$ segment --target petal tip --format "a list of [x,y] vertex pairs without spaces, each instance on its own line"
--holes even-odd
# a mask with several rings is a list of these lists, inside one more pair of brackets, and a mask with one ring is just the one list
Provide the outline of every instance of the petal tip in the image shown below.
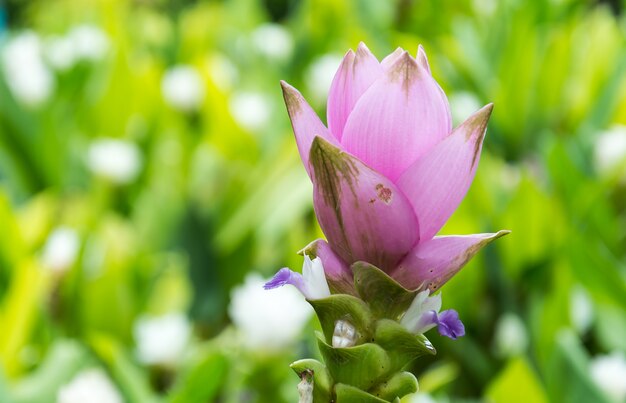
[[355,59],[355,63],[366,60],[370,59],[370,62],[375,62],[375,64],[378,64],[378,60],[376,57],[365,44],[365,43],[361,41],[358,46],[356,52]]
[[493,238],[494,240],[502,237],[507,235],[511,233],[511,230],[500,230],[495,234]]
[[492,113],[494,105],[493,103],[489,103],[470,116],[466,121],[460,125],[464,127],[466,134],[466,140],[468,141],[474,139],[479,144],[482,142],[486,133],[487,124]]
[[267,282],[262,286],[266,290],[274,289],[280,287],[281,287],[289,283],[289,280],[291,275],[291,271],[287,268],[282,268]]
[[412,57],[408,51],[404,51],[391,66],[388,72],[391,81],[398,81],[402,82],[404,86],[409,86],[411,81],[418,75],[419,71],[419,66],[416,60]]
[[431,72],[427,56],[423,46],[421,44],[418,46],[418,50],[416,59],[418,64],[430,74]]
[[282,89],[284,101],[287,107],[288,112],[290,116],[297,114],[301,109],[301,105],[302,97],[299,91],[294,87],[289,84],[285,81],[281,79],[280,84]]

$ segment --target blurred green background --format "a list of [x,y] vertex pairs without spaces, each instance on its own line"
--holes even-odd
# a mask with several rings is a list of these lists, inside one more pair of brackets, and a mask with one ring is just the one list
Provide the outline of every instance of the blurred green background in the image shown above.
[[380,59],[400,45],[415,54],[421,42],[427,51],[434,75],[446,92],[457,124],[484,104],[495,102],[482,160],[470,193],[441,233],[462,234],[511,229],[513,233],[489,246],[443,289],[444,307],[458,309],[468,334],[455,342],[429,333],[440,354],[413,364],[422,392],[405,402],[625,402],[626,394],[626,2],[557,0],[346,0],[174,0],[4,0],[0,8],[0,402],[295,402],[297,379],[287,365],[296,359],[317,354],[312,331],[319,326],[295,293],[263,293],[259,284],[283,265],[298,270],[303,261],[295,252],[320,235],[312,209],[312,188],[299,159],[278,83],[282,78],[299,88],[322,117],[331,79],[345,51],[363,40]]

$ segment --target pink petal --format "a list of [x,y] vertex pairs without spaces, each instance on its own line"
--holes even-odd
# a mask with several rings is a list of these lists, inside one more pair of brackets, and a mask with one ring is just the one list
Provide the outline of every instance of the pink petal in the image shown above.
[[302,96],[299,91],[284,81],[281,81],[281,86],[283,91],[283,95],[291,121],[296,140],[297,146],[303,163],[307,172],[311,176],[309,165],[309,155],[312,141],[317,135],[336,145],[339,145],[338,141],[333,137],[314,111]]
[[426,70],[430,74],[432,74],[430,68],[426,54],[424,49],[421,43],[418,47],[418,51],[416,59],[419,65]]
[[406,51],[400,47],[398,47],[390,54],[384,58],[381,62],[381,66],[386,70],[392,66],[403,54]]
[[466,194],[474,177],[479,158],[488,120],[494,105],[489,104],[471,116],[428,153],[406,170],[398,180],[397,184],[411,202],[420,223],[420,239],[424,241],[433,237],[441,228],[456,209]]
[[310,161],[313,175],[315,212],[321,227],[333,251],[349,264],[358,261],[366,261],[384,270],[392,269],[417,242],[419,230],[417,221],[410,203],[393,183],[355,158],[317,136],[313,143],[311,149]]
[[346,121],[354,106],[363,93],[372,85],[372,83],[382,75],[383,70],[375,56],[369,50],[362,41],[358,46],[356,54],[350,50],[345,56],[334,78],[330,88],[327,107],[327,116],[329,129],[338,140],[341,140]]
[[369,166],[394,181],[413,163],[449,134],[451,129],[451,118],[447,100],[432,77],[406,51],[361,97],[349,117],[344,129],[342,141],[345,150],[359,158]]
[[502,230],[496,233],[478,234],[462,236],[441,236],[419,243],[406,257],[391,274],[394,279],[408,289],[430,289],[431,293],[437,290],[451,278],[481,249],[493,241],[509,233],[509,230]]
[[309,244],[298,253],[305,254],[312,259],[318,257],[321,259],[325,274],[330,286],[333,291],[343,293],[353,293],[354,286],[353,283],[353,276],[348,264],[333,251],[326,241],[318,239]]

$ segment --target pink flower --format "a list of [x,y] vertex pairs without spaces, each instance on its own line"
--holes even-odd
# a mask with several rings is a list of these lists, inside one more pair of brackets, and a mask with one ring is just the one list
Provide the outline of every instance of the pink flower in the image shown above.
[[285,82],[281,83],[301,158],[314,186],[314,206],[319,223],[328,241],[318,240],[305,248],[307,252],[322,259],[328,281],[337,289],[352,282],[349,265],[357,261],[366,261],[379,267],[409,289],[428,288],[433,292],[445,283],[482,247],[508,232],[459,236],[435,236],[463,199],[473,179],[479,159],[486,128],[493,106],[489,103],[453,130],[447,97],[432,76],[424,50],[420,45],[416,59],[400,48],[379,62],[362,42],[355,53],[351,49],[345,56],[333,80],[328,98],[328,129],[322,122],[299,92]]

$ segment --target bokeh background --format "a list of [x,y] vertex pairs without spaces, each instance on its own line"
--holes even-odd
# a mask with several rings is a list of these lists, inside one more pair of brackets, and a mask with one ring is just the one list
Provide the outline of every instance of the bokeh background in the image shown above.
[[489,246],[443,289],[444,307],[458,309],[468,334],[456,342],[428,333],[440,354],[417,361],[412,367],[422,391],[404,402],[626,402],[626,13],[623,1],[525,0],[224,0],[220,1],[110,0],[5,0],[0,3],[0,401],[10,403],[64,402],[295,402],[297,378],[287,366],[293,360],[317,354],[312,330],[319,327],[302,298],[290,288],[265,293],[259,286],[281,266],[298,270],[303,262],[295,252],[321,235],[312,210],[312,187],[300,163],[278,82],[282,78],[299,88],[323,118],[331,79],[345,51],[363,40],[380,59],[400,45],[414,53],[420,43],[426,48],[434,75],[448,95],[456,124],[488,102],[496,103],[478,173],[468,196],[441,233],[461,234],[511,229],[513,233]]

